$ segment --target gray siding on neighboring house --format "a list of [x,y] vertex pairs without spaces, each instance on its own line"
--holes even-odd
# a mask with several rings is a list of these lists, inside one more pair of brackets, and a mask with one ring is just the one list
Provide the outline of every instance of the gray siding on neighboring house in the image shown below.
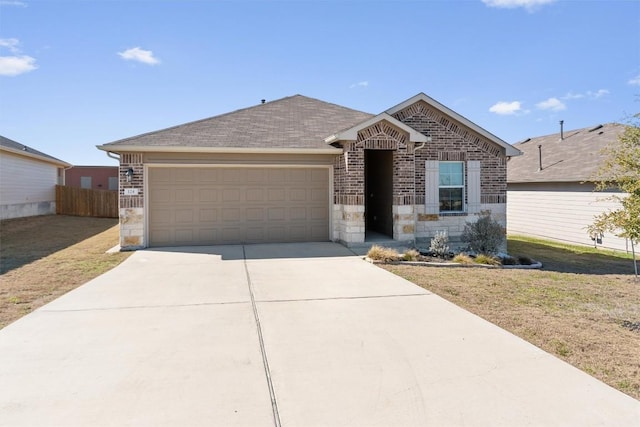
[[5,219],[29,216],[51,214],[55,214],[55,185],[59,183],[59,169],[56,165],[31,158],[17,155],[7,152],[0,152],[0,219]]
[[587,232],[586,227],[592,223],[594,217],[600,213],[617,207],[617,202],[605,199],[615,194],[620,195],[620,193],[594,192],[593,184],[550,182],[548,183],[509,183],[507,195],[507,233],[512,234],[518,234],[562,241],[575,244],[589,245],[618,250],[627,251],[631,250],[630,242],[623,238],[617,237],[610,233],[606,233],[599,244],[593,241]]

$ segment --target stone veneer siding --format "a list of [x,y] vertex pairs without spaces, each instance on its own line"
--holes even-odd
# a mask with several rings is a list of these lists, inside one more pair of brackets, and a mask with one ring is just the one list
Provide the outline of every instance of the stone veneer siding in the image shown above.
[[[144,203],[144,176],[143,153],[123,153],[120,158],[119,179],[120,184],[119,191],[120,244],[122,250],[134,250],[142,248],[146,246],[144,224],[145,220]],[[125,188],[134,188],[138,190],[138,195],[132,196],[123,194]],[[126,173],[129,168],[132,168],[134,172],[131,182],[127,181]]]
[[466,222],[476,221],[477,215],[470,214],[450,215],[425,215],[425,164],[426,160],[451,161],[480,161],[481,210],[491,211],[493,217],[505,227],[506,223],[506,157],[502,148],[451,119],[423,102],[418,102],[394,114],[395,118],[427,136],[433,140],[414,153],[414,144],[408,140],[408,135],[387,122],[383,121],[359,132],[357,141],[342,141],[343,155],[336,157],[334,168],[334,239],[348,244],[363,242],[365,233],[364,208],[364,150],[369,149],[393,150],[394,177],[393,192],[394,240],[405,241],[428,242],[439,231],[446,230],[454,243],[458,240]]

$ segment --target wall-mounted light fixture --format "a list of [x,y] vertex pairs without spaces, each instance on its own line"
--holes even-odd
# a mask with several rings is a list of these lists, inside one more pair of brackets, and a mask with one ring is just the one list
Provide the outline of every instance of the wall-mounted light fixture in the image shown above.
[[125,175],[126,175],[126,178],[127,182],[131,182],[134,172],[132,168],[128,168]]

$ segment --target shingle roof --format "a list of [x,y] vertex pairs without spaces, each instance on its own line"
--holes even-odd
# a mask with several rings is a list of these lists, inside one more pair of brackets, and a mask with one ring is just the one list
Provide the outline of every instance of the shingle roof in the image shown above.
[[328,148],[323,139],[337,130],[350,127],[369,118],[370,114],[300,95],[288,97],[213,117],[108,143],[98,147],[104,150],[118,151],[119,146],[214,148],[276,148],[291,149]]
[[72,165],[68,163],[42,152],[33,148],[20,143],[0,135],[0,147],[8,150],[6,151],[18,152],[26,156],[35,158],[39,158],[40,160],[47,161],[66,167]]
[[[523,152],[522,156],[511,158],[507,165],[507,183],[538,182],[581,182],[593,180],[594,176],[604,160],[601,150],[609,144],[616,141],[625,128],[623,124],[611,123],[564,132],[564,139],[560,140],[560,133],[533,138],[513,145],[513,146]],[[541,146],[542,170],[539,170],[539,145]]]

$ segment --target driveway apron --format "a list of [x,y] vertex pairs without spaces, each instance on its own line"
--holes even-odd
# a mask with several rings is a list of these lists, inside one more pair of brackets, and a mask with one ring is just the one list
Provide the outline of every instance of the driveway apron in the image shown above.
[[640,426],[640,403],[505,331],[392,274],[363,261],[347,248],[329,243],[176,248],[139,251],[115,269],[0,330],[0,425],[123,425],[350,426],[501,425]]

